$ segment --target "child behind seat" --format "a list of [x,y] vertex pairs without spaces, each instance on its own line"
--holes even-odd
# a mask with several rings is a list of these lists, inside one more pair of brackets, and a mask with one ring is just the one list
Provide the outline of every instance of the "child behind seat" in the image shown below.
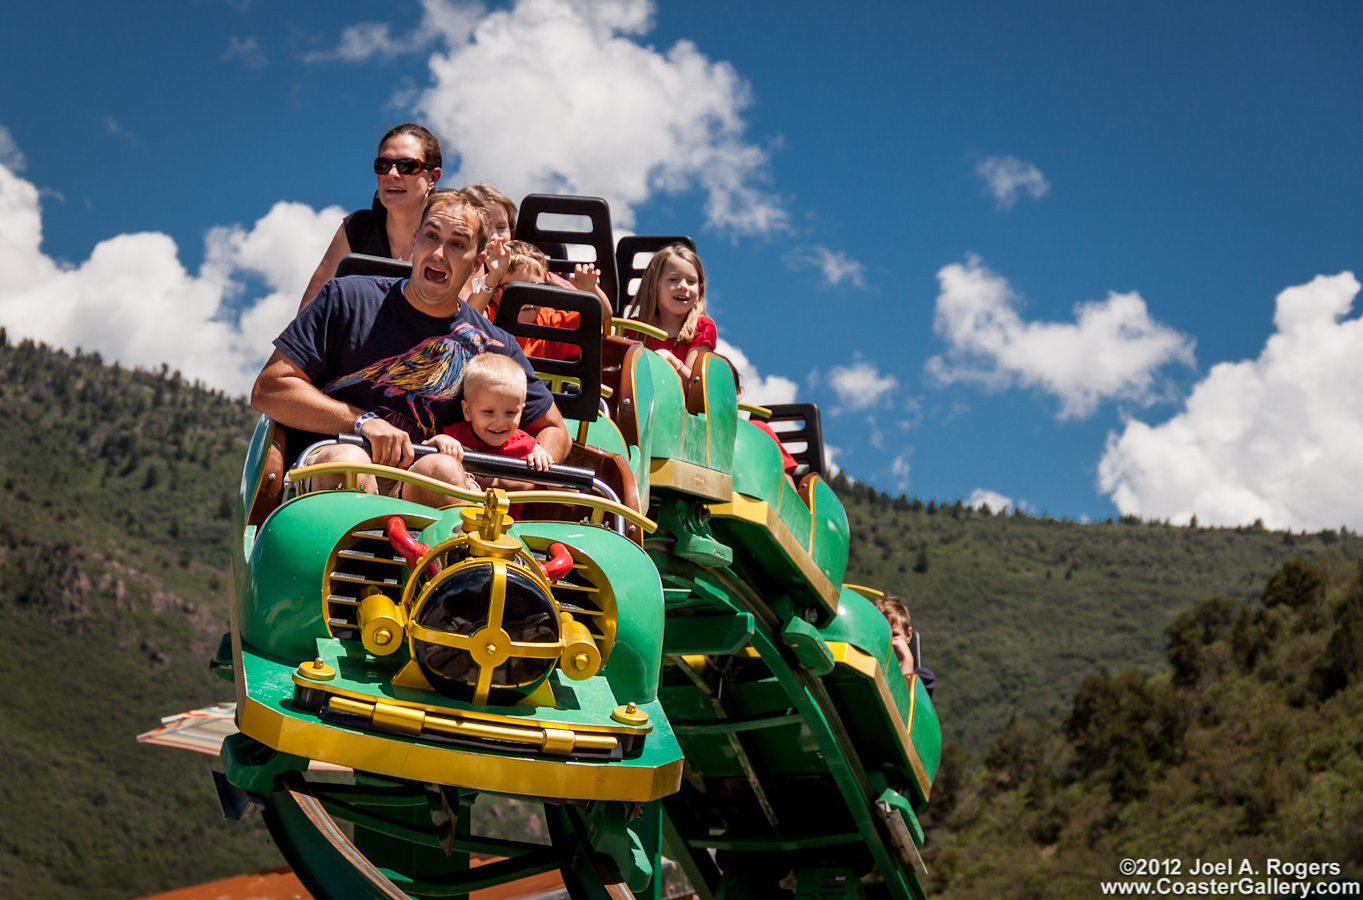
[[[609,321],[610,303],[598,286],[599,272],[592,264],[577,264],[571,282],[548,271],[548,258],[538,247],[523,241],[511,241],[506,245],[510,254],[507,273],[502,280],[502,285],[518,281],[540,284],[550,283],[549,279],[560,285],[595,294],[603,307],[603,328]],[[518,312],[518,321],[545,326],[574,330],[579,327],[581,318],[578,312],[549,307],[525,306]],[[574,360],[580,355],[579,348],[572,344],[539,339],[517,338],[526,357],[555,360]],[[501,287],[494,294],[485,311],[486,316],[494,319],[501,300]]]
[[638,319],[642,322],[662,329],[669,336],[666,340],[650,337],[644,341],[646,347],[656,352],[675,367],[685,383],[690,380],[694,363],[702,350],[714,350],[717,342],[717,330],[714,321],[704,314],[706,309],[704,268],[697,254],[684,244],[676,243],[663,248],[654,255],[644,272],[636,298],[639,305]]
[[935,675],[928,669],[918,666],[911,649],[913,633],[910,615],[903,597],[888,594],[873,602],[890,624],[893,648],[904,677],[911,680],[914,675],[918,676],[929,696],[932,696],[935,689]]

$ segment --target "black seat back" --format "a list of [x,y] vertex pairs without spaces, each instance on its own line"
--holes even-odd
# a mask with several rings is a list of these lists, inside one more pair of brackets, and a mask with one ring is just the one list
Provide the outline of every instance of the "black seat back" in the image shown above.
[[338,265],[335,277],[341,277],[353,275],[364,275],[388,277],[411,277],[412,262],[356,253],[349,253],[342,258]]
[[664,247],[676,243],[682,243],[695,252],[695,242],[688,236],[629,235],[621,238],[616,246],[615,257],[619,288],[618,302],[614,303],[616,314],[621,316],[633,302],[639,286],[637,282],[641,279],[647,266],[647,261],[641,266],[636,265],[636,255],[644,253],[652,255]]
[[[513,281],[504,288],[494,324],[516,337],[543,339],[576,346],[580,352],[576,360],[529,359],[535,370],[543,375],[569,377],[577,380],[579,389],[574,393],[566,383],[563,390],[550,392],[564,417],[586,422],[594,421],[598,417],[601,394],[602,338],[602,307],[595,294],[560,287]],[[518,322],[519,311],[527,305],[544,306],[577,312],[580,316],[578,327],[572,330]]]
[[[515,239],[529,242],[540,248],[549,258],[549,271],[570,278],[575,263],[567,258],[567,245],[591,246],[595,254],[595,266],[600,272],[599,284],[606,295],[615,304],[618,293],[618,281],[615,266],[613,234],[608,204],[603,198],[544,194],[529,194],[520,203]],[[589,231],[553,229],[541,225],[539,219],[546,214],[585,216],[590,220],[591,227]]]
[[[808,471],[827,479],[819,408],[813,403],[770,404],[767,408],[773,413],[768,420],[787,451],[798,463],[808,467]],[[799,427],[792,429],[776,428],[777,423],[799,423]],[[799,445],[804,445],[798,449],[793,449]]]

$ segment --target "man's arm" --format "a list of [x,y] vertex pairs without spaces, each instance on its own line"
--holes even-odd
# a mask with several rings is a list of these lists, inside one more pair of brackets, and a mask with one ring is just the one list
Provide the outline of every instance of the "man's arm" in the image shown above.
[[[316,387],[299,366],[282,351],[276,348],[256,380],[251,393],[251,404],[253,408],[287,427],[324,434],[353,433],[355,421],[365,410],[329,397]],[[363,436],[371,441],[373,462],[405,468],[411,464],[413,456],[410,438],[406,432],[393,426],[380,418],[372,418],[363,425]],[[559,416],[559,424],[563,427],[563,419]]]
[[535,436],[538,442],[552,457],[555,463],[562,462],[567,456],[574,442],[568,432],[565,421],[555,403],[542,417],[524,427],[527,432]]

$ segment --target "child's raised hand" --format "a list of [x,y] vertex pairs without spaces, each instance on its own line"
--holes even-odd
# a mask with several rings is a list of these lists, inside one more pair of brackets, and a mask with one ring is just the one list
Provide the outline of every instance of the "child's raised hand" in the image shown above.
[[599,271],[592,263],[580,263],[575,265],[572,281],[575,288],[582,291],[593,292],[596,288],[600,275]]
[[446,434],[437,434],[428,441],[437,447],[441,454],[453,456],[456,461],[462,462],[464,448],[458,440]]
[[531,467],[539,471],[546,471],[554,462],[553,458],[543,446],[537,443],[535,447],[526,458]]
[[507,240],[501,237],[495,236],[489,240],[483,253],[482,258],[486,272],[486,283],[489,290],[493,289],[500,284],[506,274],[510,264],[511,252],[507,246]]
[[658,349],[653,351],[679,371],[684,363],[677,356],[667,349]]

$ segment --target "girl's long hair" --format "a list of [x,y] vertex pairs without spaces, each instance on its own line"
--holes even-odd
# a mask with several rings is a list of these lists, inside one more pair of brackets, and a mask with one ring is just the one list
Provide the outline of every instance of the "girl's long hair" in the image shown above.
[[638,320],[646,324],[659,325],[659,312],[657,300],[657,290],[660,283],[663,268],[667,261],[673,258],[679,258],[691,264],[696,270],[699,282],[698,300],[689,311],[675,340],[682,343],[689,342],[694,336],[700,318],[706,312],[705,277],[703,264],[695,251],[685,244],[675,243],[658,250],[650,261],[642,277],[636,296],[639,307]]

